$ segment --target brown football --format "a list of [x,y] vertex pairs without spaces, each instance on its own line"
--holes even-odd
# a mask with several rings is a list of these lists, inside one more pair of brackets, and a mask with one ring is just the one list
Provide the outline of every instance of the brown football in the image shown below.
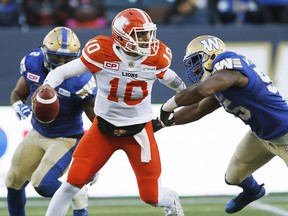
[[59,100],[56,94],[51,90],[47,88],[44,88],[39,91],[36,95],[35,99],[33,100],[32,107],[33,112],[35,117],[39,122],[47,124],[48,123],[52,123],[50,122],[54,121],[58,114],[60,109],[60,105]]

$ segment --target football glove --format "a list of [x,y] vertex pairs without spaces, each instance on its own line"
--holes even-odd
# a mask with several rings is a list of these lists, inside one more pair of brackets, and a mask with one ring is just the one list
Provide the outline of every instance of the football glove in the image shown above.
[[14,103],[13,104],[12,106],[18,119],[20,120],[25,119],[31,114],[31,106],[27,105],[22,103],[22,101],[18,101]]
[[174,111],[170,112],[166,111],[163,110],[163,105],[161,106],[160,115],[160,119],[163,123],[166,126],[170,126],[175,125],[174,116]]
[[163,128],[164,126],[164,124],[160,121],[158,117],[156,119],[152,119],[152,124],[154,133]]

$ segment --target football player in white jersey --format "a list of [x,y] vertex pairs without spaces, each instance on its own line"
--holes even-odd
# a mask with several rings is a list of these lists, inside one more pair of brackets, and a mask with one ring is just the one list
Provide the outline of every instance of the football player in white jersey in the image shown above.
[[94,109],[97,116],[88,132],[84,134],[73,154],[73,161],[68,173],[67,182],[63,183],[50,202],[46,216],[62,216],[66,213],[72,198],[85,184],[89,179],[103,167],[115,151],[122,150],[126,153],[137,179],[140,197],[146,203],[158,207],[163,207],[166,216],[171,215],[183,216],[184,214],[177,194],[169,189],[162,186],[160,181],[161,173],[161,163],[157,145],[154,135],[151,121],[152,117],[151,94],[153,83],[157,80],[179,93],[187,87],[170,67],[172,56],[171,50],[163,43],[156,38],[156,26],[146,12],[135,8],[129,8],[116,15],[112,23],[112,36],[98,36],[91,39],[87,42],[80,58],[61,66],[50,72],[41,88],[49,86],[53,88],[57,87],[65,78],[81,74],[88,70],[95,75],[98,89]]

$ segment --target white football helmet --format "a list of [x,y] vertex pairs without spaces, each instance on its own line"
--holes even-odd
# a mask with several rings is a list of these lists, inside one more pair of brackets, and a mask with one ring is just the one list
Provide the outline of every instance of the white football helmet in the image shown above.
[[77,36],[71,29],[64,27],[56,27],[47,34],[44,39],[42,48],[44,55],[44,65],[49,71],[53,69],[74,59],[79,57],[81,52],[80,47],[80,42]]
[[211,76],[212,68],[212,64],[217,55],[226,51],[226,47],[223,41],[215,36],[208,35],[204,35],[194,38],[188,45],[186,49],[186,53],[183,62],[186,69],[186,73],[189,80],[193,83],[203,81]]
[[156,28],[157,30],[156,24],[153,23],[149,15],[145,11],[135,8],[129,8],[118,13],[115,17],[112,22],[112,35],[115,41],[121,48],[127,52],[135,53],[142,56],[147,55],[152,56],[157,54],[159,47],[159,42],[156,38]]

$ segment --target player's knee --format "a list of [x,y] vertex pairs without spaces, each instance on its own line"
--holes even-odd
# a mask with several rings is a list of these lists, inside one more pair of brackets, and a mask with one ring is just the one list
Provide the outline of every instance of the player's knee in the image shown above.
[[52,197],[55,193],[59,187],[55,187],[55,185],[41,185],[41,183],[38,187],[34,187],[34,188],[38,194],[44,197]]
[[91,173],[93,174],[91,170],[92,169],[92,165],[90,161],[84,158],[74,158],[74,160],[73,164],[70,168],[68,175],[67,183],[68,181],[70,184],[78,187],[81,188],[89,181],[91,177]]
[[13,184],[14,174],[10,172],[8,172],[5,179],[5,186],[8,188],[14,188],[12,186]]
[[237,176],[230,175],[226,173],[225,176],[225,183],[229,185],[236,185],[240,183],[242,181],[238,178],[235,177]]
[[158,181],[155,179],[139,179],[138,181],[139,193],[141,198],[144,202],[148,204],[155,205],[158,203]]
[[44,175],[42,174],[45,174],[38,170],[36,170],[33,174],[31,178],[31,183],[32,185],[35,189],[38,194],[44,197],[52,197],[57,190],[61,185],[61,183],[58,179],[59,175],[51,170]]
[[[20,190],[23,184],[21,180],[19,179],[18,181],[16,175],[14,174],[16,173],[10,170],[7,174],[5,180],[5,186],[8,188],[12,188],[18,190]],[[25,182],[24,180],[23,182]]]

